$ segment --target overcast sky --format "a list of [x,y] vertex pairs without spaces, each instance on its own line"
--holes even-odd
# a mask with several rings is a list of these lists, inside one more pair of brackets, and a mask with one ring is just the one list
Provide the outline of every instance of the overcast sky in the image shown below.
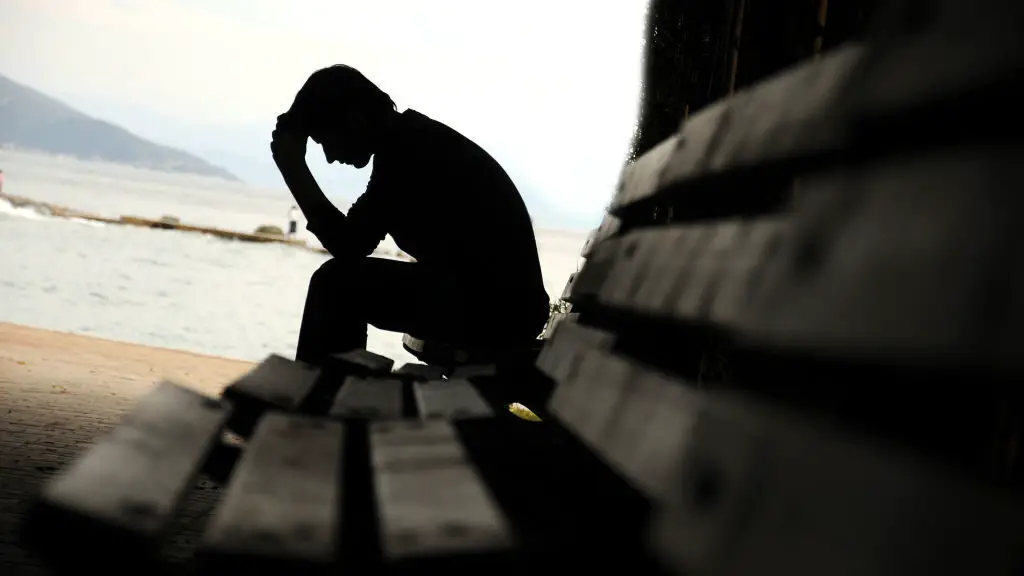
[[0,0],[0,73],[75,104],[98,100],[146,110],[193,124],[248,124],[266,121],[284,110],[310,71],[339,62],[355,66],[392,95],[400,109],[413,107],[481,141],[501,142],[503,153],[526,171],[548,203],[570,210],[592,212],[607,202],[629,144],[639,95],[645,2],[641,0],[518,0],[514,2],[471,0]]

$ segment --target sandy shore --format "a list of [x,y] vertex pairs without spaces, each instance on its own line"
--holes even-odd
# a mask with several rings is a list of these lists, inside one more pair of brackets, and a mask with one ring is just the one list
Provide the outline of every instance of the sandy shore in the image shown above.
[[[42,573],[36,562],[16,542],[16,527],[25,511],[28,500],[48,476],[90,444],[96,436],[110,429],[141,395],[162,379],[169,379],[211,395],[218,395],[223,387],[252,367],[252,363],[0,323],[0,575]],[[185,518],[176,533],[169,552],[172,556],[187,555],[219,493],[213,485],[204,481],[190,499]]]

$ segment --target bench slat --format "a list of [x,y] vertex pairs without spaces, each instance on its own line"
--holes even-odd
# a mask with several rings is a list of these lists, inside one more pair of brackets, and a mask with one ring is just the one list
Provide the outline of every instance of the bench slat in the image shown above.
[[558,381],[548,408],[560,422],[647,497],[655,500],[663,498],[668,488],[674,463],[687,438],[700,404],[697,394],[683,383],[668,376],[636,365],[605,350],[592,349],[582,353],[579,370]]
[[335,399],[329,415],[336,418],[378,420],[401,419],[404,413],[404,382],[397,378],[368,378],[349,377]]
[[[916,456],[877,445],[797,413],[772,409],[733,394],[696,391],[684,382],[600,350],[590,350],[574,379],[560,383],[551,404],[552,415],[656,504],[655,546],[663,560],[679,574],[719,572],[741,574],[763,571],[790,574],[1010,573],[1024,542],[1024,500],[965,481]],[[940,542],[965,543],[937,555]]]
[[1024,153],[1018,149],[977,147],[889,157],[867,165],[821,174],[804,182],[809,193],[773,259],[765,263],[764,274],[738,324],[745,345],[837,357],[851,361],[937,366],[986,366],[1015,373],[1024,367],[1019,328],[1024,321],[1013,301],[1023,291],[1024,245],[1020,244],[1018,215],[1024,211],[1024,200],[1018,191],[1024,186]]
[[702,303],[709,294],[707,289],[719,260],[715,256],[728,249],[742,230],[737,220],[725,223],[693,225],[637,232],[622,239],[625,248],[621,250],[598,293],[597,299],[603,304],[623,310],[653,314],[663,317],[693,319],[697,317]]
[[[618,217],[618,212],[629,205],[652,196],[659,190],[662,177],[680,142],[680,136],[677,132],[625,167],[622,172],[616,192],[609,206],[609,213]],[[709,106],[687,121],[683,130],[688,146],[696,145],[701,139],[708,140],[714,133],[723,105],[720,103]]]
[[211,520],[201,544],[202,559],[230,572],[245,566],[251,568],[274,562],[275,569],[304,570],[330,565],[336,558],[335,545],[340,529],[343,430],[340,422],[298,414],[271,413],[261,419],[228,484],[224,499]]
[[767,255],[780,243],[786,220],[780,216],[702,224],[678,225],[634,232],[620,238],[621,246],[610,248],[619,253],[597,295],[597,301],[606,307],[659,319],[671,319],[683,322],[706,322],[709,318],[724,323],[735,322]]
[[474,418],[488,418],[494,416],[494,412],[470,381],[466,379],[454,379],[446,381],[413,382],[413,390],[418,412],[422,418],[440,418],[451,419]]
[[573,291],[573,286],[575,282],[578,272],[572,272],[567,280],[566,284],[560,297],[561,300],[569,301],[572,297]]
[[[818,160],[823,154],[836,151],[843,145],[845,135],[839,122],[840,100],[864,54],[863,47],[856,45],[846,45],[786,70],[728,99],[723,118],[707,148],[678,146],[663,175],[662,187],[741,167],[765,167],[778,162]],[[684,122],[682,137],[686,140],[686,126]]]
[[449,380],[462,379],[470,379],[480,377],[492,377],[497,375],[497,366],[493,364],[467,364],[455,368],[449,376]]
[[424,381],[441,380],[444,376],[444,367],[426,364],[406,363],[392,373],[397,377],[418,381]]
[[514,540],[511,527],[484,483],[467,459],[465,451],[451,423],[442,419],[422,422],[379,422],[371,424],[370,438],[375,490],[380,522],[381,542],[385,564],[410,567],[436,560],[448,567],[462,559],[478,562],[492,560],[500,562],[513,550]]
[[594,252],[577,273],[571,275],[563,293],[562,299],[572,304],[574,308],[585,306],[592,304],[606,279],[610,269],[614,265],[619,252],[623,246],[620,238],[616,237],[605,241]]
[[670,498],[654,523],[654,548],[675,574],[712,573],[735,574],[844,574],[852,576],[912,574],[1011,574],[1019,565],[1024,544],[1024,505],[1019,496],[995,490],[990,485],[973,483],[915,455],[883,447],[794,413],[778,410],[732,395],[708,394],[699,412],[684,450],[674,460]]
[[271,410],[297,411],[311,398],[316,396],[316,388],[320,374],[319,370],[302,363],[296,362],[275,354],[270,356],[238,380],[224,389],[223,396],[232,402],[235,414],[230,424],[231,428],[244,436],[248,434],[262,414]]
[[346,352],[330,356],[327,365],[338,373],[347,376],[353,376],[368,377],[388,374],[393,369],[394,359],[362,349],[356,349]]
[[119,425],[103,437],[65,470],[44,487],[41,504],[58,519],[45,527],[45,537],[53,544],[90,548],[131,543],[125,554],[143,553],[155,555],[161,538],[169,526],[181,501],[195,482],[207,458],[217,443],[231,411],[221,402],[165,380],[140,399]]
[[560,323],[565,322],[574,322],[579,318],[579,313],[567,312],[569,313],[557,313],[553,314],[548,323],[543,334],[542,339],[547,340],[553,336],[555,330]]
[[581,251],[581,258],[589,258],[592,254],[595,248],[608,239],[617,234],[621,227],[621,220],[614,216],[606,213],[601,223],[587,238]]
[[[1015,113],[1013,106],[1000,104],[1000,96],[1006,96],[1010,86],[1019,91],[1019,78],[1024,65],[1024,53],[1018,41],[1020,28],[1024,21],[1019,3],[1014,0],[986,0],[982,2],[936,2],[926,8],[942,14],[932,18],[927,31],[909,30],[912,21],[895,13],[907,9],[900,3],[886,4],[891,21],[897,23],[889,33],[900,35],[892,38],[884,50],[875,50],[868,53],[856,84],[851,87],[851,106],[859,120],[870,119],[887,138],[898,135],[931,140],[935,135],[919,129],[924,122],[945,121],[944,136],[956,131],[960,126],[993,127],[994,121],[1011,130],[1014,124],[1006,115]],[[906,130],[912,124],[914,129]]]
[[389,376],[394,363],[393,359],[362,349],[356,349],[344,353],[331,355],[323,365],[313,393],[301,404],[302,412],[317,415],[323,415],[329,412],[335,398],[346,379],[353,376],[362,378],[385,377]]
[[[631,205],[651,198],[661,191],[671,189],[687,182],[741,168],[771,168],[781,163],[806,163],[838,150],[845,144],[845,134],[836,116],[838,101],[863,55],[861,46],[848,46],[830,52],[822,57],[789,69],[732,97],[711,105],[684,121],[679,133],[646,154],[624,170],[623,183],[610,208],[611,213],[620,216]],[[705,192],[692,201],[697,204],[736,204],[735,195],[751,195],[751,191],[733,188],[734,192],[720,190],[713,194]]]
[[552,336],[546,343],[537,360],[536,365],[539,371],[557,382],[567,378],[566,374],[572,371],[579,362],[581,353],[591,348],[608,349],[615,343],[615,336],[610,332],[572,322],[559,324]]
[[741,319],[746,306],[755,290],[759,288],[761,279],[767,265],[781,245],[788,228],[788,218],[764,218],[750,222],[741,244],[721,261],[717,285],[714,290],[708,314],[711,321],[718,325],[733,328]]

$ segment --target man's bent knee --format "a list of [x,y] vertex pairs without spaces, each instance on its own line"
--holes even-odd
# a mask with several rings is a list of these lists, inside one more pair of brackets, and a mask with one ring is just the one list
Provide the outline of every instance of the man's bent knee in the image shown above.
[[335,285],[343,278],[352,276],[352,272],[355,267],[352,261],[341,260],[337,258],[331,258],[325,262],[311,275],[310,282],[310,286]]

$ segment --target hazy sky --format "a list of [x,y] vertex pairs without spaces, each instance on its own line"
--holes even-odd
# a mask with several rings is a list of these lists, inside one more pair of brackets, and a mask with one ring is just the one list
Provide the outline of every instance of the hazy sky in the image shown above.
[[525,170],[548,202],[563,208],[592,212],[608,200],[629,143],[638,103],[645,1],[639,0],[519,0],[512,2],[469,0],[0,0],[0,73],[69,101],[104,101],[147,110],[194,124],[250,124],[271,119],[287,107],[299,86],[313,69],[340,62],[355,66],[391,94],[400,108],[412,107],[449,124],[472,138],[501,143],[505,155]]

